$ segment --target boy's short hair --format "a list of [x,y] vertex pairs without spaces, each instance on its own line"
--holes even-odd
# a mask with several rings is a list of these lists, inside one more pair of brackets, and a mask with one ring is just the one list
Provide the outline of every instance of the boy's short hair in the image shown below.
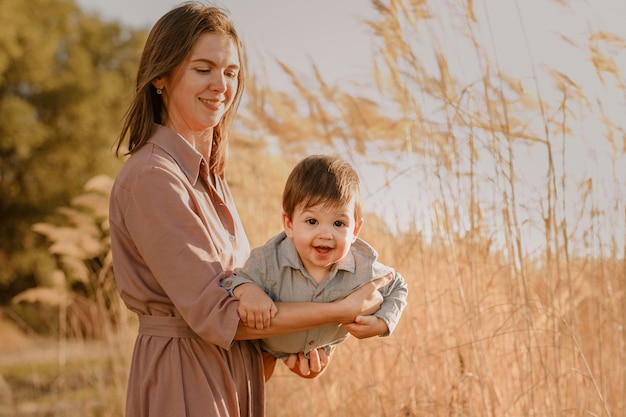
[[362,216],[362,209],[360,199],[360,181],[357,173],[350,164],[337,155],[310,155],[299,162],[294,168],[287,179],[283,193],[283,211],[290,220],[296,208],[301,205],[305,209],[320,204],[335,206],[347,204],[354,198],[355,202],[355,211],[354,215],[357,222]]

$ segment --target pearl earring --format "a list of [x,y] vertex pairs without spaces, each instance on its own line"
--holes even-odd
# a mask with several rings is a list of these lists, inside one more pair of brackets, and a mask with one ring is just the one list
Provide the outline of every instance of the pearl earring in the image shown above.
[[156,92],[158,95],[162,95],[163,91],[161,88],[157,88],[156,91]]

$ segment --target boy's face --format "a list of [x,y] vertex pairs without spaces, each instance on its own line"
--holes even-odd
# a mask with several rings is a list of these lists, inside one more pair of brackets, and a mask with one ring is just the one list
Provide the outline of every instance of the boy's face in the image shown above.
[[325,275],[332,265],[345,257],[357,236],[363,223],[362,219],[354,219],[354,212],[355,203],[354,198],[348,205],[336,206],[327,206],[322,204],[307,208],[299,205],[294,212],[291,220],[283,213],[283,224],[287,236],[293,239],[303,265],[313,277]]

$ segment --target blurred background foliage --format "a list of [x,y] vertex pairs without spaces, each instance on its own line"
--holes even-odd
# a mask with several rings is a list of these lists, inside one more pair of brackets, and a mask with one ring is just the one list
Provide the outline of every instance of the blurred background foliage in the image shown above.
[[111,148],[132,90],[138,55],[147,34],[126,28],[117,23],[104,22],[95,16],[84,14],[72,1],[52,0],[15,1],[0,0],[0,13],[3,17],[0,32],[0,263],[0,304],[4,305],[23,289],[47,283],[53,263],[47,251],[47,242],[31,230],[32,224],[57,217],[57,207],[68,205],[71,199],[80,193],[88,180],[98,174],[115,175],[121,163],[111,156]]

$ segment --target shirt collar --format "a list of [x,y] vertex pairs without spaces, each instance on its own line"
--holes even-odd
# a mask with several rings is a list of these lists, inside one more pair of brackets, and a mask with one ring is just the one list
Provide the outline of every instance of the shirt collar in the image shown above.
[[[287,237],[284,231],[277,236],[278,240],[278,260],[280,268],[288,267],[305,271],[295,246],[293,239]],[[353,274],[356,270],[356,260],[353,252],[356,248],[352,244],[351,249],[345,257],[334,265],[333,266],[330,271],[330,272],[333,277],[337,270],[344,270]]]
[[176,132],[162,125],[154,123],[154,133],[148,142],[160,147],[178,164],[192,185],[194,186],[200,174],[202,165],[206,163],[204,157],[186,140]]

